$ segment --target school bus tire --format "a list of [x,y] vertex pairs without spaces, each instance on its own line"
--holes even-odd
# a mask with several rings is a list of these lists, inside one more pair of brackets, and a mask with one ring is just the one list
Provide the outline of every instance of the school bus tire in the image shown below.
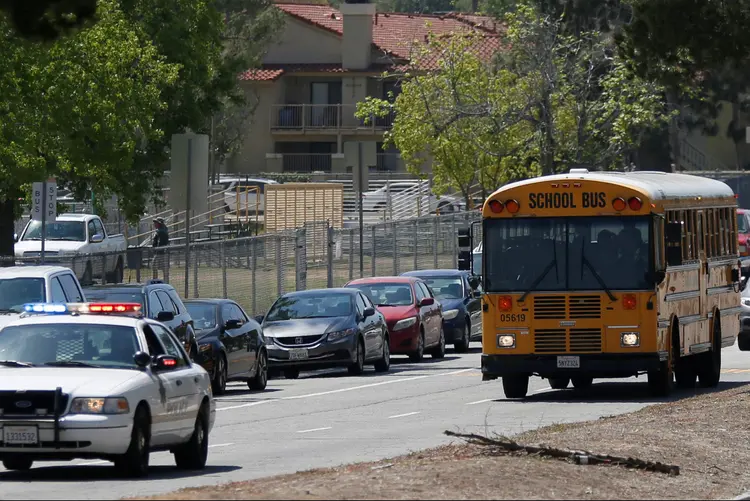
[[528,392],[529,379],[529,375],[513,375],[511,376],[503,376],[502,379],[503,388],[506,398],[513,399],[520,399],[525,398]]
[[584,376],[575,377],[571,378],[573,385],[576,390],[588,390],[592,386],[593,382],[593,377]]
[[568,388],[570,382],[570,378],[564,377],[553,377],[548,380],[550,387],[555,390],[563,390]]
[[699,382],[702,387],[712,388],[718,386],[721,374],[721,324],[718,312],[714,312],[714,316],[712,334],[712,349],[698,356],[703,357],[702,364],[698,372],[698,378]]
[[655,396],[660,397],[665,397],[669,396],[674,388],[674,365],[679,359],[680,347],[679,324],[675,321],[672,325],[671,348],[668,359],[660,362],[658,370],[648,372],[648,382],[650,393]]

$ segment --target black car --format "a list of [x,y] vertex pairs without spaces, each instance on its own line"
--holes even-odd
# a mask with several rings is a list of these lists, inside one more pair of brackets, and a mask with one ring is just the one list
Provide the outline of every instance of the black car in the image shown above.
[[481,294],[478,277],[472,275],[469,271],[450,269],[435,269],[406,272],[400,275],[418,277],[428,285],[437,299],[443,305],[443,328],[447,342],[452,343],[457,352],[468,352],[470,341],[482,339],[481,306]]
[[84,294],[87,301],[92,302],[127,302],[140,303],[143,309],[144,316],[157,320],[170,328],[182,343],[192,360],[197,361],[198,347],[191,316],[174,288],[160,280],[154,279],[142,284],[113,284],[92,286],[84,288]]
[[184,302],[193,320],[196,333],[199,352],[198,362],[212,375],[213,393],[218,396],[225,392],[227,381],[246,381],[249,389],[261,391],[266,388],[267,380],[268,357],[261,327],[255,320],[251,319],[237,303],[228,299],[193,299]]
[[390,367],[389,333],[383,316],[366,296],[356,289],[346,288],[330,288],[287,293],[278,298],[261,321],[269,359],[269,369],[274,373],[281,370],[288,379],[297,379],[301,370],[312,370],[335,367],[347,367],[350,374],[357,375],[363,372],[365,363],[373,363],[377,372],[387,372]]

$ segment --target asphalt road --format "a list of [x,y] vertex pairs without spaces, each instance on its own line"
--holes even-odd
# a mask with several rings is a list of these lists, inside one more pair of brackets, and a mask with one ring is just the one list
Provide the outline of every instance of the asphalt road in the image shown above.
[[[153,494],[189,487],[243,480],[347,463],[382,459],[450,442],[442,433],[445,429],[511,434],[550,424],[585,420],[632,411],[660,401],[648,396],[645,378],[596,382],[588,393],[581,395],[572,390],[552,391],[545,380],[532,378],[530,388],[531,397],[525,402],[505,400],[500,381],[482,382],[479,368],[479,344],[474,342],[471,354],[458,355],[449,350],[446,359],[412,364],[404,357],[394,357],[390,373],[376,375],[370,367],[364,376],[351,377],[344,371],[305,373],[297,380],[272,380],[264,393],[250,393],[244,384],[233,383],[225,396],[219,397],[217,421],[210,438],[209,464],[203,472],[187,473],[176,470],[170,453],[152,454],[152,473],[147,480],[126,481],[117,477],[110,463],[84,460],[64,463],[37,463],[29,473],[7,472],[0,466],[0,499],[116,499],[128,496]],[[750,382],[750,353],[741,353],[736,346],[723,350],[723,374],[720,389]],[[672,399],[684,398],[695,393],[682,391],[675,394]]]

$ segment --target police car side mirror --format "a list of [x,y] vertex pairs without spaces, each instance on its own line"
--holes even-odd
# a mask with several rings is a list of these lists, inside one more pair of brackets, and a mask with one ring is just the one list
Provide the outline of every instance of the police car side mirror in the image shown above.
[[156,320],[161,322],[165,322],[172,321],[174,318],[174,312],[162,311],[157,314],[157,316]]
[[147,353],[142,351],[138,351],[134,356],[134,360],[137,366],[141,368],[148,367],[152,361],[152,356]]
[[161,371],[173,369],[177,366],[178,361],[177,357],[162,354],[162,355],[157,356],[154,365],[154,369]]
[[18,241],[18,234],[16,233],[14,233],[14,242],[17,243]]

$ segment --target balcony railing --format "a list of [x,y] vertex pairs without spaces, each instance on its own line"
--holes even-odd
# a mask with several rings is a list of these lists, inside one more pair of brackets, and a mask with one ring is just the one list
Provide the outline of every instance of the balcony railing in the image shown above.
[[378,152],[375,172],[393,172],[398,171],[400,166],[401,162],[400,154],[395,152]]
[[376,117],[365,125],[365,121],[356,117],[356,105],[333,104],[329,105],[301,104],[287,104],[285,105],[272,105],[270,119],[270,126],[273,131],[306,132],[341,131],[352,131],[357,130],[377,132],[389,129],[393,124],[395,113],[392,109],[385,117]]
[[316,171],[331,172],[332,158],[331,154],[303,153],[283,153],[282,158],[283,172],[312,172]]

